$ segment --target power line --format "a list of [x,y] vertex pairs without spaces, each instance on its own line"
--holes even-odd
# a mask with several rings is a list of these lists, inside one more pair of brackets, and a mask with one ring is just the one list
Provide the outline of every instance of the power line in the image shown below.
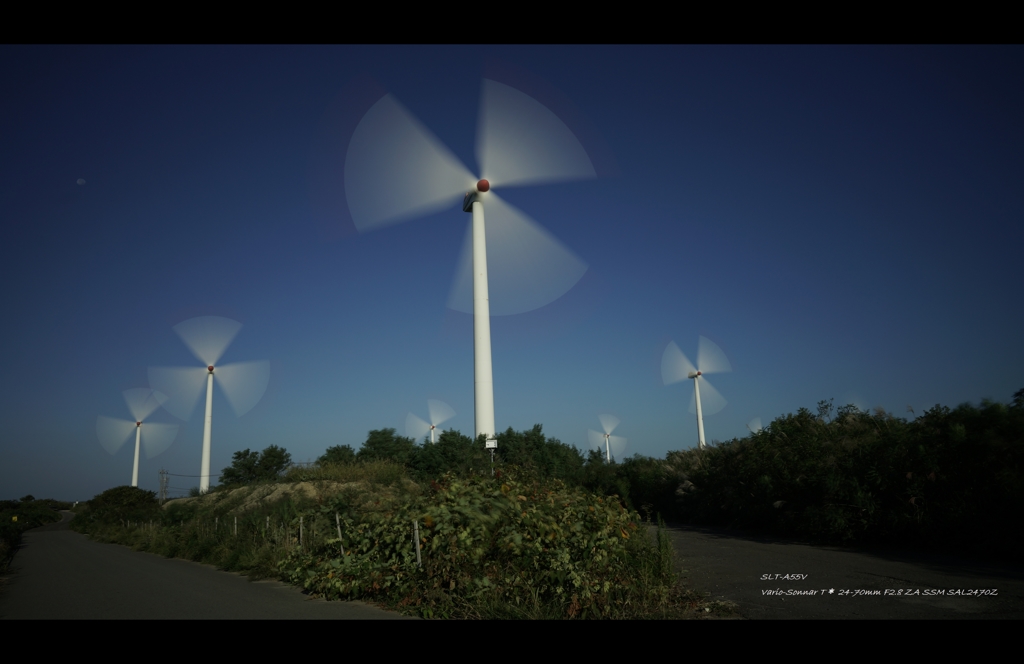
[[[169,475],[175,476],[175,478],[201,478],[205,475],[181,475],[175,472],[168,472]],[[219,472],[212,472],[206,476],[209,478],[219,478],[220,474]]]

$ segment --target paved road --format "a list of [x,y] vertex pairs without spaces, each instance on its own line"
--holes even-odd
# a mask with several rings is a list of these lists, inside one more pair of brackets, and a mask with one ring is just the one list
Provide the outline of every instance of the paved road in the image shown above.
[[[1024,619],[1024,567],[982,563],[952,556],[895,550],[856,550],[816,546],[784,540],[744,535],[726,530],[675,526],[669,528],[680,568],[689,585],[712,593],[713,598],[734,601],[743,617],[751,619]],[[996,589],[997,594],[980,596],[950,594],[952,590]],[[784,594],[788,591],[817,591],[806,595]],[[803,579],[782,578],[786,575],[807,575]],[[783,591],[779,596],[764,591]],[[858,589],[872,594],[855,594]]]
[[0,618],[9,619],[392,619],[405,617],[363,603],[311,600],[297,588],[277,581],[249,581],[246,577],[217,570],[211,566],[134,551],[124,546],[97,543],[67,528],[73,514],[64,511],[63,521],[27,531],[11,566],[12,573],[0,587]]

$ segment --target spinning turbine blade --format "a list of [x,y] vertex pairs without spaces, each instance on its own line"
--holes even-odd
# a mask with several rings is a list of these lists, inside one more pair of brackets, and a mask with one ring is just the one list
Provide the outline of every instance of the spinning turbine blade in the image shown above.
[[747,424],[747,428],[753,433],[757,433],[761,431],[763,427],[762,426],[760,417],[755,417]]
[[99,416],[97,420],[97,435],[102,447],[111,455],[115,454],[133,434],[137,423],[129,421],[111,418],[103,416]]
[[[697,378],[700,382],[699,389],[703,416],[712,415],[722,410],[727,403],[723,396],[703,378]],[[690,414],[696,414],[695,396],[691,396],[690,405]]]
[[477,131],[476,156],[484,178],[499,187],[504,186],[592,178],[596,177],[596,172],[589,156],[572,131],[550,110],[531,97],[513,88],[489,79],[484,79]]
[[141,445],[146,454],[146,458],[152,458],[164,452],[174,441],[179,427],[175,424],[153,423],[147,423],[142,425],[141,437]]
[[455,411],[448,405],[441,401],[432,399],[428,401],[428,409],[430,420],[430,424],[436,426],[455,416]]
[[177,325],[173,328],[197,358],[207,366],[216,364],[225,350],[240,330],[241,324],[233,320],[215,316],[204,316],[187,320]]
[[[486,198],[485,212],[489,302],[491,315],[508,315],[526,312],[549,304],[563,295],[575,285],[587,270],[587,265],[566,248],[563,244],[521,212],[490,192]],[[472,233],[470,224],[465,237],[460,263],[448,303],[449,308],[466,313],[473,313]]]
[[696,369],[693,365],[674,342],[670,342],[663,353],[662,364],[662,373],[664,385],[667,385],[687,379]]
[[608,441],[612,458],[618,462],[622,462],[622,455],[626,447],[627,439],[623,437],[615,436],[609,436]]
[[699,338],[697,361],[697,368],[703,373],[710,373],[731,372],[731,366],[727,358],[721,348],[705,337],[701,336]]
[[617,427],[620,422],[618,418],[608,414],[601,414],[599,419],[606,434],[611,434],[613,430]]
[[426,436],[430,430],[430,424],[410,412],[407,416],[406,423],[406,435],[416,441],[418,441]]
[[389,94],[380,99],[367,113],[355,130],[350,142],[345,163],[345,193],[353,220],[360,232],[455,205],[476,181],[471,172],[444,145]]
[[604,451],[605,447],[605,438],[602,433],[592,430],[588,430],[588,436],[590,444],[593,448]]
[[167,400],[162,404],[165,409],[180,419],[185,420],[189,419],[206,384],[207,369],[200,367],[149,367],[148,372],[149,382],[153,389],[167,396]]
[[214,373],[214,378],[219,384],[237,416],[241,417],[259,402],[266,390],[269,382],[270,363],[266,360],[237,363],[216,367]]
[[134,388],[122,392],[131,413],[136,421],[143,421],[164,403],[168,400],[168,397],[151,389],[143,388]]

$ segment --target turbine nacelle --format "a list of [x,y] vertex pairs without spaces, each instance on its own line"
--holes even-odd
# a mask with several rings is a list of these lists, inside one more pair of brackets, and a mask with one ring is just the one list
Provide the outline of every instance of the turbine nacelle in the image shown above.
[[702,375],[702,371],[691,372],[693,371],[689,372],[687,377],[690,378],[694,378],[694,379]]
[[482,179],[477,182],[475,189],[466,193],[463,202],[463,212],[472,213],[472,204],[477,201],[483,202],[487,198],[483,195],[490,190],[490,184],[487,179]]

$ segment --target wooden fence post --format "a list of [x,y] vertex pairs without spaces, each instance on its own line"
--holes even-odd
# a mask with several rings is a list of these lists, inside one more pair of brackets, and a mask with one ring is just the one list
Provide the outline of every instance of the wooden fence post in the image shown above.
[[421,558],[421,554],[419,537],[418,522],[415,520],[413,520],[414,534],[414,539],[417,559],[417,563],[418,567],[422,567]]

